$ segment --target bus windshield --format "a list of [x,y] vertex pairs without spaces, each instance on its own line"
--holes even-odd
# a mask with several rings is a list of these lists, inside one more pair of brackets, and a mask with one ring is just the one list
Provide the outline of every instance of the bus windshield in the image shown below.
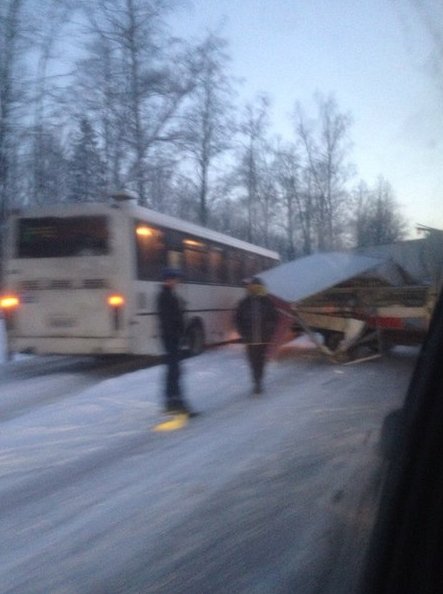
[[17,247],[16,254],[18,258],[52,258],[94,256],[109,254],[109,231],[107,218],[103,216],[77,216],[75,217],[56,217],[22,218],[18,220],[17,235]]

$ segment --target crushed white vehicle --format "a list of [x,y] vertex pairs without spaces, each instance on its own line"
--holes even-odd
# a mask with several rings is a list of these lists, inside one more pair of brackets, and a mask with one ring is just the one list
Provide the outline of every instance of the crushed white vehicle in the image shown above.
[[279,305],[287,324],[291,323],[293,330],[307,332],[320,350],[327,355],[340,360],[362,359],[361,347],[365,347],[365,358],[379,355],[394,344],[420,344],[426,335],[429,323],[443,279],[443,231],[425,228],[426,238],[348,252],[319,253],[288,262],[265,272],[261,276]]

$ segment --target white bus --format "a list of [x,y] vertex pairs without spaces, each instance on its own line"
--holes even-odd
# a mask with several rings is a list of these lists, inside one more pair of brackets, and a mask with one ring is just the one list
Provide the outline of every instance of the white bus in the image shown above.
[[204,346],[228,341],[236,337],[232,323],[233,311],[243,292],[241,286],[242,279],[269,268],[279,262],[277,253],[199,226],[141,207],[128,200],[120,200],[110,203],[86,203],[44,206],[14,214],[9,220],[5,249],[3,294],[0,303],[6,323],[9,353],[102,355],[107,354],[158,355],[162,352],[159,336],[156,307],[156,295],[159,289],[162,269],[166,266],[180,268],[185,278],[178,288],[183,300],[187,327],[187,346],[193,354],[198,354]]

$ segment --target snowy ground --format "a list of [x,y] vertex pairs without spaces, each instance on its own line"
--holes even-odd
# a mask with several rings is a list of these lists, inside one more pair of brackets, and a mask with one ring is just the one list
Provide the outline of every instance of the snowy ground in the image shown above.
[[26,594],[145,593],[204,594],[209,593],[348,592],[370,529],[381,462],[375,449],[383,416],[402,402],[416,352],[400,349],[385,359],[353,366],[338,366],[292,344],[269,366],[264,397],[251,399],[248,373],[241,345],[227,346],[184,361],[184,382],[189,401],[204,414],[175,433],[157,433],[151,430],[160,419],[161,390],[164,368],[158,366],[95,382],[61,360],[52,365],[27,359],[1,365],[0,504],[0,592]]

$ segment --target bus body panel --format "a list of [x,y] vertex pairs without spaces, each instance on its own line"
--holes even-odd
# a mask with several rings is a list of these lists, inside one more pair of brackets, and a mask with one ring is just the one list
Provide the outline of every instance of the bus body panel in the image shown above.
[[115,288],[110,286],[113,275],[106,271],[111,269],[110,262],[95,262],[97,270],[73,270],[72,262],[58,261],[56,270],[53,263],[46,264],[42,267],[36,266],[32,271],[27,262],[25,266],[20,264],[19,280],[11,283],[11,289],[19,294],[21,303],[20,312],[12,329],[14,334],[21,336],[79,336],[106,337],[112,335],[111,313],[107,305],[107,297]]
[[87,355],[126,355],[130,352],[129,347],[130,343],[127,338],[102,338],[80,337],[13,337],[9,348],[10,352],[14,352],[39,355],[76,355],[80,356]]
[[206,286],[204,293],[202,290],[202,285],[194,284],[187,284],[184,291],[185,299],[185,316],[189,324],[196,319],[201,320],[204,326],[207,344],[215,344],[225,342],[231,340],[236,336],[233,319],[236,306],[243,295],[244,291],[241,287],[217,286]]
[[[188,266],[188,278],[177,288],[181,296],[187,325],[200,324],[207,344],[221,343],[235,338],[233,319],[234,310],[243,293],[239,277],[234,284],[226,278],[221,283],[214,277],[221,274],[222,258],[243,253],[245,258],[256,257],[258,263],[277,263],[277,255],[273,252],[172,217],[129,204],[118,207],[106,204],[85,203],[72,205],[55,205],[27,211],[11,218],[6,247],[5,272],[6,290],[19,296],[20,306],[14,311],[5,311],[9,351],[43,354],[111,354],[158,355],[163,352],[159,333],[156,300],[161,285],[160,272],[162,264]],[[198,265],[203,256],[207,273],[205,282],[195,282],[191,266]],[[153,233],[164,243],[157,252],[150,250]],[[105,253],[94,253],[98,238]],[[92,244],[92,253],[79,249]],[[107,300],[112,296],[120,300],[110,305]],[[204,246],[204,256],[198,255],[199,245]],[[209,271],[214,261],[218,272]]]

